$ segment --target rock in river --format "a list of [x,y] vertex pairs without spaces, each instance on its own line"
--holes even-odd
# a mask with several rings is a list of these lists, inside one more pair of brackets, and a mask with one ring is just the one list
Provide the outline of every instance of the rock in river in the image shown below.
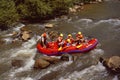
[[106,59],[100,58],[100,62],[104,63],[103,64],[106,68],[114,73],[120,73],[120,57],[118,56],[113,56],[111,57]]
[[38,68],[42,69],[47,67],[52,63],[58,63],[56,62],[61,61],[57,58],[47,56],[43,56],[41,57],[36,60],[35,61],[34,68]]
[[55,26],[54,25],[50,23],[49,23],[45,24],[46,29],[47,28],[51,28]]
[[35,61],[34,68],[38,68],[37,69],[39,68],[42,69],[47,67],[51,64],[49,62],[44,60],[40,58]]

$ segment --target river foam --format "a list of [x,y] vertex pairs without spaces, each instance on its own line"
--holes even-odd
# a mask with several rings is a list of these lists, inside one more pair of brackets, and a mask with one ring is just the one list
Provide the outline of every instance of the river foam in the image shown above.
[[104,68],[101,63],[96,64],[98,65],[93,65],[80,71],[75,71],[72,73],[68,75],[64,75],[66,76],[60,78],[59,80],[93,80],[97,79],[97,78],[98,73],[100,77],[100,75],[103,76],[107,76],[103,74],[107,73],[106,72],[105,66]]
[[64,68],[68,67],[69,65],[73,63],[73,61],[67,61],[69,62],[65,62],[58,64],[60,65],[53,66],[44,70],[40,71],[41,72],[37,74],[34,78],[34,80],[37,80],[42,78],[42,77],[55,71],[57,71]]
[[107,20],[101,20],[95,23],[95,25],[98,25],[102,23],[106,23],[110,24],[114,26],[116,26],[120,25],[120,20],[118,19],[109,19]]
[[[24,61],[25,59],[24,66],[20,67],[21,68],[14,69],[10,72],[9,77],[13,79],[15,76],[15,74],[20,73],[24,71],[28,71],[32,69],[33,66],[35,61],[34,61],[33,57],[34,58],[36,54],[36,50],[37,49],[33,48],[34,49],[30,48],[36,44],[36,42],[35,38],[30,39],[28,42],[26,42],[24,43],[20,49],[21,50],[19,50],[13,54],[12,53],[11,58],[13,58],[17,59],[18,57],[18,59],[22,58]],[[27,79],[26,78],[26,80],[27,80]]]

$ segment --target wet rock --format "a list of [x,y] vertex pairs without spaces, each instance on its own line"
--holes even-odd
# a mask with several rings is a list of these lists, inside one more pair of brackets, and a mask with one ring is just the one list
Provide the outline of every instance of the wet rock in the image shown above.
[[58,58],[47,56],[43,56],[35,60],[34,68],[37,68],[42,69],[47,67],[51,65],[49,64],[54,64],[59,62],[61,60]]
[[51,28],[55,26],[54,25],[50,23],[49,23],[45,24],[46,29],[47,28]]
[[24,65],[24,61],[23,60],[15,59],[14,60],[13,59],[11,63],[13,67],[20,67]]
[[77,55],[66,54],[63,54],[60,59],[63,61],[75,61],[79,58],[78,57]]
[[81,11],[84,7],[81,5],[85,5],[81,3],[80,5],[75,5],[74,7],[70,8],[69,9],[70,14],[71,13],[75,13]]
[[69,55],[67,54],[63,54],[60,59],[63,61],[69,61]]
[[77,5],[75,5],[74,8],[75,9],[77,10],[81,8],[81,6]]
[[13,31],[12,33],[12,37],[14,41],[15,40],[19,38],[20,36],[20,32]]
[[38,68],[37,69],[39,68],[42,69],[47,67],[51,64],[49,62],[40,58],[36,60],[34,66],[34,68]]
[[29,31],[29,29],[25,26],[21,28],[20,29],[21,33],[23,31]]
[[44,56],[40,58],[51,63],[56,63],[60,61],[60,59],[53,57],[48,56]]
[[16,31],[11,32],[13,33],[12,34],[13,42],[12,40],[13,43],[20,40],[26,41],[30,39],[32,37],[32,33],[31,35],[32,31],[30,30],[25,26],[19,29],[21,30],[16,32]]
[[21,37],[23,41],[26,41],[30,39],[31,37],[30,32],[28,31],[24,31],[21,33]]
[[98,2],[103,2],[103,0],[95,0]]
[[77,10],[73,8],[69,8],[69,12],[72,13],[76,13],[77,11]]
[[16,36],[18,33],[19,32],[13,31],[12,34],[12,36]]
[[102,58],[99,59],[100,62],[104,64],[102,65],[106,67],[106,68],[114,73],[120,73],[120,57],[118,56],[113,56],[111,57],[106,59]]

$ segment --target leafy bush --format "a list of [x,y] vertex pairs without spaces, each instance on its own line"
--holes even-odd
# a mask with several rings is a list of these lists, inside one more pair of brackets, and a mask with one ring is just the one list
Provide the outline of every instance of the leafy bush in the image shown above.
[[6,26],[10,26],[15,22],[21,19],[33,20],[40,19],[38,20],[46,19],[57,16],[68,13],[69,7],[73,5],[75,3],[85,2],[84,3],[91,1],[89,0],[0,0],[0,28],[6,28]]
[[40,0],[25,0],[22,2],[18,4],[18,1],[20,0],[15,0],[15,3],[18,5],[16,5],[18,13],[19,13],[22,18],[34,19],[39,18],[45,17],[45,16],[50,14],[51,12],[51,8],[44,2]]
[[16,4],[17,10],[21,17],[29,19],[31,19],[44,18],[57,15],[67,13],[68,11],[69,6],[71,6],[72,2],[72,0],[22,0],[21,2],[18,0],[14,0]]
[[0,0],[0,29],[6,29],[8,25],[9,26],[10,26],[19,19],[18,14],[17,14],[14,2],[10,0]]

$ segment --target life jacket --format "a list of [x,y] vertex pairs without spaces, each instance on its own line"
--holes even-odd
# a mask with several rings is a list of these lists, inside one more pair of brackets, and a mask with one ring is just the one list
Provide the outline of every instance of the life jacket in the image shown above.
[[73,39],[72,38],[70,39],[69,37],[68,39],[66,39],[65,43],[68,47],[69,46],[73,44]]
[[47,44],[46,38],[42,36],[41,37],[39,40],[41,45],[44,46]]
[[57,39],[57,42],[60,43],[64,40],[63,39],[60,35]]

